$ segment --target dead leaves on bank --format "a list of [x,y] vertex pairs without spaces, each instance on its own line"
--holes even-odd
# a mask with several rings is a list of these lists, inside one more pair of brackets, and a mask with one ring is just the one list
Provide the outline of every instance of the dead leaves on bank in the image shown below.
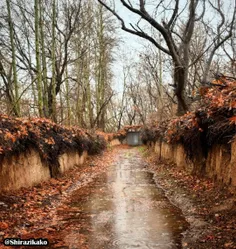
[[92,132],[75,126],[73,127],[67,127],[59,125],[47,119],[39,118],[33,118],[29,119],[23,118],[14,118],[0,113],[0,155],[5,156],[9,156],[23,152],[30,148],[34,148],[40,154],[41,158],[47,162],[49,166],[56,167],[59,155],[60,155],[68,151],[76,150],[81,154],[86,150],[90,154],[94,154],[99,153],[106,148],[106,143],[103,137]]
[[169,143],[182,143],[186,150],[187,156],[191,159],[196,151],[193,150],[204,144],[208,147],[210,147],[214,144],[219,143],[225,144],[229,143],[233,140],[236,133],[236,80],[232,78],[224,76],[220,76],[217,80],[213,81],[212,86],[207,88],[202,94],[202,99],[199,108],[193,112],[189,112],[182,116],[171,120],[166,120],[160,123],[154,123],[143,129],[142,135],[144,142],[155,141],[161,139]]

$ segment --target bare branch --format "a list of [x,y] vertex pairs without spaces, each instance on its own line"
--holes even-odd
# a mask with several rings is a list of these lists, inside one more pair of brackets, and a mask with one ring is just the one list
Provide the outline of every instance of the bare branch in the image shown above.
[[168,23],[168,26],[171,27],[175,20],[177,16],[179,7],[179,0],[175,0],[175,7],[172,15]]
[[205,1],[206,0],[203,0],[203,8],[202,13],[199,15],[200,16],[195,19],[196,22],[202,19],[205,13],[206,8],[205,4],[206,6]]
[[[127,28],[124,21],[118,14],[102,1],[100,0],[97,1],[100,3],[106,8],[121,22],[122,30],[140,37],[144,38],[148,40],[152,43],[159,49],[163,51],[165,53],[170,55],[170,51],[163,47],[159,44],[157,43],[155,39],[148,35],[147,33],[134,30]],[[130,6],[127,3],[125,4],[128,6]],[[137,11],[139,12],[138,9]]]

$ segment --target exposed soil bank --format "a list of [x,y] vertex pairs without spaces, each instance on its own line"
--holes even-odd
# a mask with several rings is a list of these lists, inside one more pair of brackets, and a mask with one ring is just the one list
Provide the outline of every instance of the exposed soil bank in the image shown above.
[[228,144],[216,144],[208,151],[207,156],[202,153],[198,151],[198,146],[196,145],[194,158],[191,160],[188,159],[186,149],[182,144],[176,144],[168,143],[164,141],[159,140],[155,142],[150,142],[150,148],[157,154],[158,158],[169,161],[175,163],[177,168],[182,169],[193,174],[197,174],[200,175],[204,174],[208,177],[220,184],[224,184],[231,187],[236,193],[236,140],[235,140]]
[[88,130],[84,130],[76,126],[70,128],[55,123],[48,119],[38,118],[20,118],[10,117],[0,113],[0,192],[16,190],[22,187],[26,187],[33,186],[49,179],[58,177],[67,170],[76,165],[82,165],[87,155],[95,155],[103,151],[106,147],[105,137]]
[[146,152],[148,155],[148,162],[147,167],[154,172],[156,182],[164,191],[167,197],[171,200],[173,204],[179,207],[183,212],[186,219],[190,224],[190,228],[185,232],[182,244],[183,248],[193,249],[198,248],[210,249],[221,248],[236,248],[236,197],[234,191],[231,191],[225,187],[217,185],[208,179],[204,179],[193,176],[178,168],[177,168],[175,164],[168,163],[165,161],[160,161],[155,153]]
[[[0,192],[7,191],[11,191],[19,189],[22,187],[28,187],[36,185],[48,180],[51,178],[50,168],[46,162],[42,160],[39,153],[34,149],[29,149],[24,152],[14,155],[10,157],[4,157],[0,162]],[[64,173],[70,169],[76,166],[81,166],[85,161],[87,157],[87,150],[80,153],[77,151],[70,151],[63,154],[59,156],[58,161],[58,169],[60,174]]]

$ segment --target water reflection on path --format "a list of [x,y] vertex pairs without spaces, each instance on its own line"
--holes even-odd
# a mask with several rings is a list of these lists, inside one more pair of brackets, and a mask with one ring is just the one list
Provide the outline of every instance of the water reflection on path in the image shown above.
[[[102,175],[91,184],[83,197],[75,190],[72,197],[71,207],[80,209],[79,219],[73,221],[84,223],[84,230],[80,228],[80,234],[84,233],[88,247],[92,249],[134,249],[138,248],[143,249],[168,249],[181,248],[181,233],[187,228],[187,224],[180,211],[169,202],[161,189],[157,188],[153,179],[153,175],[145,169],[143,160],[138,153],[138,148],[122,149],[116,157],[116,161],[107,173]],[[70,217],[72,222],[74,216]],[[72,235],[68,234],[69,238]],[[77,248],[72,246],[71,248]]]

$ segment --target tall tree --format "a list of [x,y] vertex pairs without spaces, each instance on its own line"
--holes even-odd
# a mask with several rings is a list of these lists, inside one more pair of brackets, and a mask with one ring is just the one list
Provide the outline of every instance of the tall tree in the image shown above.
[[41,45],[41,49],[42,67],[42,72],[43,90],[43,106],[44,116],[47,117],[49,116],[48,97],[48,88],[47,69],[46,53],[45,46],[45,40],[44,35],[45,37],[44,26],[44,14],[43,9],[44,11],[43,5],[43,1],[41,0],[39,6],[39,19],[40,27]]
[[20,116],[20,105],[19,100],[20,102],[19,95],[19,90],[17,74],[16,59],[15,45],[14,38],[14,28],[11,13],[11,2],[10,0],[6,0],[8,16],[8,23],[9,27],[10,39],[12,55],[12,61],[13,75],[14,93],[14,105],[13,109],[16,116]]
[[[22,115],[35,115],[43,117],[49,117],[65,124],[77,124],[89,128],[99,126],[106,129],[107,109],[113,95],[111,84],[112,74],[111,75],[112,55],[115,42],[114,29],[110,23],[107,10],[92,0],[84,1],[80,0],[56,1],[37,0],[31,1],[15,0],[10,9],[13,23],[13,45],[15,49],[15,63],[18,77],[17,82],[21,88],[21,95],[16,98],[13,76],[13,60],[10,37],[10,29],[8,23],[7,0],[4,4],[6,8],[1,9],[0,22],[0,88],[5,94],[2,98],[1,107],[7,108],[8,114],[13,110],[16,114],[16,99],[21,99],[20,105],[22,110]],[[98,5],[102,9],[99,14]]]
[[[129,11],[139,17],[137,24],[131,23],[129,28],[127,26],[125,21],[114,8],[110,6],[103,0],[98,0],[98,2],[104,6],[120,21],[122,29],[127,32],[145,39],[149,41],[156,46],[155,47],[171,57],[174,69],[174,91],[178,101],[178,114],[183,114],[188,110],[188,106],[185,94],[185,90],[188,80],[189,63],[190,57],[189,58],[190,45],[194,30],[195,23],[203,19],[206,8],[206,1],[194,0],[186,1],[185,5],[182,9],[182,3],[178,0],[172,1],[171,4],[161,1],[157,3],[153,12],[148,5],[147,1],[141,0],[136,3],[133,1],[120,0],[121,4]],[[151,28],[161,34],[161,35],[166,44],[160,43],[153,35],[148,34],[148,30],[144,31],[145,26],[140,25],[146,22],[149,24]],[[202,11],[197,17],[197,9],[201,6],[199,6],[202,2]],[[182,13],[185,13],[185,18],[181,19]],[[235,17],[235,11],[231,20],[232,21]],[[178,29],[180,25],[182,25],[182,30]],[[221,44],[226,40],[224,39],[219,43]],[[219,14],[221,14],[221,10],[219,10]],[[188,11],[185,10],[187,6]],[[230,37],[230,32],[228,38]],[[234,7],[235,9],[235,2]],[[155,13],[157,14],[150,14]]]
[[48,93],[49,115],[53,121],[57,122],[56,107],[56,31],[55,33],[56,25],[56,0],[53,0],[52,5],[52,46],[51,50],[52,64],[52,77],[50,86],[50,90]]
[[110,17],[107,12],[105,8],[100,4],[96,13],[97,18],[96,21],[97,26],[96,31],[97,38],[96,39],[96,81],[96,98],[97,114],[96,119],[97,127],[103,130],[105,129],[105,123],[107,107],[109,102],[113,95],[113,90],[112,92],[110,86],[108,83],[111,77],[111,73],[109,69],[112,59],[112,50],[116,44],[115,40],[112,36],[112,26],[110,23]]
[[43,115],[43,108],[42,89],[42,79],[41,60],[40,45],[41,43],[40,38],[40,34],[39,25],[40,25],[39,2],[40,1],[36,0],[34,1],[35,15],[35,42],[36,60],[37,78],[37,83],[36,81],[38,96],[38,104],[39,116],[42,117]]

